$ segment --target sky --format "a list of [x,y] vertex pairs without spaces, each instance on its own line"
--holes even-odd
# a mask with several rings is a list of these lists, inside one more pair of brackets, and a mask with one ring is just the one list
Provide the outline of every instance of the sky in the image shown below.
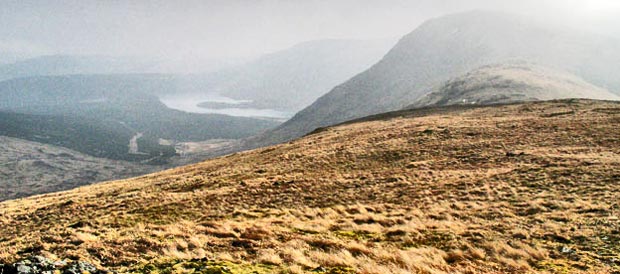
[[286,48],[304,41],[323,39],[370,39],[399,37],[408,33],[425,20],[446,14],[477,9],[502,10],[560,22],[576,27],[620,37],[620,1],[614,0],[333,0],[120,0],[0,0],[0,52],[12,52],[27,55],[60,54],[124,56],[147,56],[171,59],[220,59],[256,56]]

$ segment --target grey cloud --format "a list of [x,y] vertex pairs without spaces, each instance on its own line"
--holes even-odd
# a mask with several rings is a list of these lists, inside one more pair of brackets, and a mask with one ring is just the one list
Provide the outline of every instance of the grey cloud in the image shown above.
[[33,46],[24,46],[23,51],[44,48],[48,51],[65,54],[136,55],[155,56],[165,58],[219,58],[252,56],[281,49],[303,41],[328,38],[357,38],[364,39],[402,36],[427,19],[448,13],[476,9],[505,10],[563,23],[589,30],[620,35],[618,15],[620,4],[613,0],[526,0],[522,1],[504,0],[409,0],[234,0],[175,1],[161,0],[103,1],[91,0],[5,0],[0,3],[0,46],[15,41],[29,41]]

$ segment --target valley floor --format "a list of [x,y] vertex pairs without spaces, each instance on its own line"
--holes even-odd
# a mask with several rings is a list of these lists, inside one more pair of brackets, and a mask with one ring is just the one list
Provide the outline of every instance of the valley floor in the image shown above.
[[99,267],[120,272],[159,273],[411,273],[612,273],[620,271],[620,139],[620,103],[583,100],[558,101],[472,108],[455,107],[432,110],[414,110],[388,114],[323,130],[287,144],[235,154],[193,165],[132,179],[88,186],[69,191],[0,203],[0,261],[11,261],[32,254],[90,262]]

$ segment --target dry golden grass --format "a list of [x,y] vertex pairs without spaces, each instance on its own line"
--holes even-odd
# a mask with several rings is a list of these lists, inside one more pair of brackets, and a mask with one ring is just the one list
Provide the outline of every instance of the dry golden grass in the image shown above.
[[98,184],[69,191],[0,203],[0,260],[10,261],[28,254],[41,253],[62,258],[87,260],[105,268],[123,272],[138,271],[143,264],[175,259],[207,258],[242,265],[259,272],[303,273],[316,269],[341,273],[578,273],[609,273],[620,270],[620,196],[617,191],[620,179],[620,103],[572,100],[467,109],[456,108],[421,115],[419,111],[404,112],[380,119],[337,126],[286,144],[232,155],[135,179]]

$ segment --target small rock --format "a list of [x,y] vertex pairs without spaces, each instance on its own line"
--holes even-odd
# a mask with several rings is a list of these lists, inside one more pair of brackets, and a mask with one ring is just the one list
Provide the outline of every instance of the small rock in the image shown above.
[[0,274],[56,274],[60,273],[71,274],[80,274],[89,273],[91,274],[106,273],[97,269],[94,265],[86,262],[80,261],[69,264],[65,261],[54,261],[42,256],[32,256],[10,265],[6,265],[0,264]]
[[[16,269],[18,274],[36,274],[37,272],[34,268],[28,265],[22,263],[18,263]],[[29,261],[26,262],[30,263]]]
[[560,252],[564,254],[570,254],[574,253],[574,250],[569,247],[565,246],[563,246],[560,248]]
[[73,263],[68,266],[65,270],[64,273],[71,274],[83,274],[84,272],[93,273],[97,273],[97,268],[91,264],[86,262],[80,261],[76,262],[78,263]]
[[55,262],[49,259],[42,256],[33,256],[35,257],[31,257],[30,259],[34,264],[36,267],[42,270],[54,270],[55,268]]

